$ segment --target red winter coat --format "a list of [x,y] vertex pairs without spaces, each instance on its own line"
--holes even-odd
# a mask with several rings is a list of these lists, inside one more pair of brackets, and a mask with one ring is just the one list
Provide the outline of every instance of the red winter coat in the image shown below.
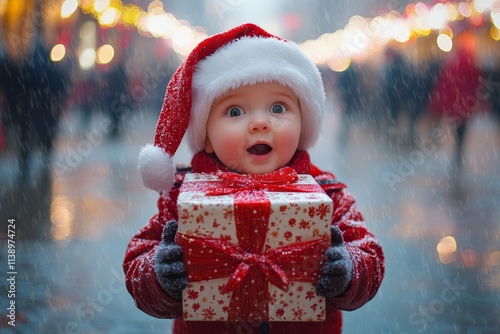
[[[341,333],[341,310],[353,310],[362,306],[374,297],[380,286],[384,275],[384,258],[382,249],[376,238],[366,228],[363,216],[356,208],[354,197],[344,189],[346,185],[336,182],[332,174],[322,172],[311,164],[308,152],[298,151],[289,164],[298,174],[310,174],[318,180],[325,180],[323,187],[333,201],[334,211],[331,224],[339,226],[353,263],[353,280],[347,291],[340,296],[327,300],[326,315],[327,319],[323,322],[270,322],[270,333],[309,333],[324,334]],[[150,219],[149,223],[140,230],[131,240],[126,251],[123,267],[126,277],[126,285],[138,308],[152,316],[160,318],[175,318],[173,334],[199,333],[214,334],[244,333],[246,334],[259,333],[258,324],[246,323],[214,322],[197,321],[183,322],[181,301],[173,299],[163,291],[157,281],[154,270],[154,254],[161,240],[162,231],[167,221],[178,219],[176,203],[179,191],[179,184],[171,192],[162,194],[158,201],[159,212]],[[218,170],[227,170],[219,161],[204,152],[199,152],[193,159],[192,164],[193,172],[214,172]]]

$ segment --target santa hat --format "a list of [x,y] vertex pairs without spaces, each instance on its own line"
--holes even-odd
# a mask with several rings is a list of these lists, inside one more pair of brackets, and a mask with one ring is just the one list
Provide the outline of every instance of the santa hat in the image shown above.
[[301,134],[298,148],[305,150],[313,146],[318,137],[323,117],[325,98],[324,89],[320,74],[317,68],[295,43],[274,36],[253,24],[245,24],[224,32],[214,35],[204,40],[194,48],[185,61],[176,71],[169,82],[157,125],[154,141],[154,145],[149,144],[141,149],[138,167],[145,186],[159,192],[171,190],[174,181],[175,167],[172,159],[187,132],[190,148],[196,153],[204,149],[206,138],[206,125],[212,102],[232,89],[261,82],[277,82],[292,89],[299,99],[301,110]]

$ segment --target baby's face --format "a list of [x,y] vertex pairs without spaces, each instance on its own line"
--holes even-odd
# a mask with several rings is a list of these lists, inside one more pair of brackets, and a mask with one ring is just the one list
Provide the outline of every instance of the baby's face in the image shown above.
[[272,172],[286,165],[293,156],[297,149],[301,130],[301,118],[299,100],[291,89],[273,82],[241,87],[230,91],[221,97],[215,100],[211,108],[207,124],[207,138],[205,148],[206,153],[215,153],[223,164],[236,172],[248,174],[258,174]]

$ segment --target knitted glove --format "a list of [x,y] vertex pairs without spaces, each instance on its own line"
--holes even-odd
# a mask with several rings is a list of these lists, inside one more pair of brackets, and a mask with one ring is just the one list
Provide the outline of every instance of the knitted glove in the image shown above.
[[317,295],[329,298],[337,296],[344,292],[350,284],[352,277],[353,264],[349,253],[343,240],[342,234],[340,230],[337,226],[331,226],[331,231],[332,245],[325,252],[325,262],[320,271],[320,275],[316,287],[316,291]]
[[162,236],[162,240],[156,251],[154,258],[154,268],[157,279],[160,285],[168,295],[179,300],[181,297],[181,292],[187,285],[186,269],[182,259],[183,253],[179,245],[175,244],[175,239],[178,223],[173,220],[167,222],[164,228]]

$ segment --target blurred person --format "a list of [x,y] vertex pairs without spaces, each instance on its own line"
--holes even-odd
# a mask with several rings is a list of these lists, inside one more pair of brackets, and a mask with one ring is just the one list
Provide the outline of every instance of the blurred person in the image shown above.
[[21,57],[10,57],[8,52],[0,64],[0,85],[4,93],[5,105],[5,117],[7,126],[19,129],[17,146],[18,150],[18,180],[22,182],[29,180],[30,174],[30,160],[31,154],[37,147],[42,151],[42,167],[48,169],[57,131],[58,121],[66,104],[66,100],[69,90],[69,74],[63,64],[56,64],[50,60],[50,52],[39,32],[34,40],[31,50]]
[[456,145],[453,160],[453,165],[459,173],[463,166],[463,152],[467,128],[467,124],[470,118],[479,111],[483,106],[482,100],[478,93],[481,84],[480,80],[482,73],[477,65],[474,48],[476,47],[473,35],[467,32],[463,32],[455,38],[456,44],[452,52],[447,55],[443,62],[435,84],[432,90],[429,103],[429,112],[431,117],[434,121],[439,120],[447,125],[452,126],[456,134]]
[[110,69],[102,73],[104,88],[102,98],[102,107],[106,112],[111,121],[111,127],[110,138],[117,138],[120,133],[121,119],[126,116],[125,113],[130,112],[133,107],[133,103],[128,93],[128,77],[125,65],[123,60],[119,59],[114,63]]
[[397,123],[408,97],[410,88],[410,79],[411,77],[408,64],[403,57],[400,51],[392,48],[386,48],[386,65],[383,73],[384,77],[383,83],[385,100],[388,108],[388,113],[387,115],[389,124],[397,127]]
[[[321,126],[325,100],[323,83],[319,71],[294,43],[283,40],[252,24],[245,24],[206,39],[195,48],[175,73],[169,83],[155,133],[155,143],[142,148],[139,159],[139,167],[144,185],[160,193],[158,204],[159,211],[131,240],[127,248],[123,264],[127,288],[138,308],[151,315],[160,318],[174,318],[173,333],[278,333],[340,333],[342,326],[341,310],[355,310],[371,300],[378,291],[384,275],[384,258],[381,246],[366,226],[362,214],[357,210],[354,198],[331,173],[322,171],[312,164],[307,151],[317,140]],[[326,297],[326,320],[322,322],[258,322],[252,318],[235,321],[187,321],[183,319],[182,290],[187,287],[189,264],[184,264],[178,225],[177,199],[184,174],[175,172],[172,159],[186,133],[195,154],[191,164],[193,172],[243,174],[257,178],[286,170],[311,175],[333,201],[335,210],[331,218],[331,235],[315,285],[317,295]],[[242,244],[245,252],[255,255],[249,246]],[[252,239],[250,245],[259,242]]]
[[349,130],[354,123],[357,116],[359,116],[362,102],[360,89],[361,81],[359,77],[359,70],[356,64],[351,63],[351,65],[344,71],[339,73],[336,82],[336,90],[341,102],[342,120],[342,127],[340,135],[340,142],[344,145],[347,141]]
[[493,115],[496,119],[500,127],[500,67],[499,67],[494,70],[490,72],[490,76],[487,78],[491,81],[492,89],[493,93],[489,94],[491,107],[491,111]]
[[418,144],[419,140],[418,128],[419,120],[426,114],[432,89],[437,81],[437,75],[441,66],[439,62],[429,59],[410,66],[409,73],[410,73],[408,82],[410,90],[409,88],[407,103],[407,111],[409,120],[407,140],[411,145]]

